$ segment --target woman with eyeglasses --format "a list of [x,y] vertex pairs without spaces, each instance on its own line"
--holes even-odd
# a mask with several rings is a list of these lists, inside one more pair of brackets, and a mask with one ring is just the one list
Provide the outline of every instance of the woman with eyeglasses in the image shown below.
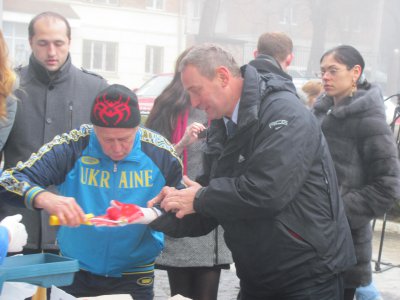
[[365,65],[361,54],[353,46],[341,45],[329,50],[323,54],[320,63],[321,76],[325,93],[318,98],[314,106],[313,111],[321,123],[322,129],[328,143],[335,166],[342,198],[344,202],[347,217],[350,225],[357,258],[357,264],[345,272],[344,281],[344,300],[353,299],[357,287],[370,285],[372,278],[371,262],[372,252],[372,236],[371,219],[383,216],[400,197],[400,170],[394,138],[390,128],[386,122],[385,111],[382,94],[379,88],[366,80],[363,74]]

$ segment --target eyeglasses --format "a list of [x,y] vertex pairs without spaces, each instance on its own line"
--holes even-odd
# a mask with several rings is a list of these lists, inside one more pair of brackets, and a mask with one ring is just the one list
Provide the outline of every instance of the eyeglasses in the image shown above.
[[321,78],[325,76],[325,74],[327,74],[331,77],[333,77],[337,76],[338,73],[342,71],[346,70],[348,69],[341,69],[332,68],[325,70],[321,70],[321,71],[316,73],[316,76],[319,78]]

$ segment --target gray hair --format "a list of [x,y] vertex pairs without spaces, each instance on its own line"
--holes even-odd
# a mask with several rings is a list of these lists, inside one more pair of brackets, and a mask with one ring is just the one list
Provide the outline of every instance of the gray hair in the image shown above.
[[215,77],[216,73],[215,72],[217,67],[224,66],[231,72],[234,77],[241,77],[240,69],[233,56],[228,52],[218,45],[214,44],[202,44],[193,47],[186,55],[179,64],[178,71],[181,72],[189,65],[192,65],[197,68],[197,69],[201,75],[211,80]]

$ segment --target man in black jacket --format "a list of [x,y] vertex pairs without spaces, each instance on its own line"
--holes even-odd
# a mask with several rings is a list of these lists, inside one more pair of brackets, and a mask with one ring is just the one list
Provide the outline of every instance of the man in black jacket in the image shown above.
[[257,57],[270,56],[277,60],[279,64],[283,71],[287,72],[287,70],[293,60],[294,56],[293,51],[293,43],[291,39],[288,35],[283,32],[265,32],[259,36],[257,44],[257,48],[254,52],[254,57],[257,58]]
[[149,205],[161,202],[161,207],[169,212],[153,222],[152,227],[174,237],[203,235],[220,223],[224,229],[226,242],[232,253],[241,285],[241,299],[315,299],[324,300],[341,299],[342,271],[355,263],[354,251],[348,224],[338,190],[335,170],[325,140],[316,119],[299,101],[292,83],[278,67],[269,61],[264,60],[264,72],[260,73],[250,64],[239,68],[231,55],[217,45],[201,45],[193,48],[182,61],[180,66],[182,82],[190,97],[193,106],[205,110],[212,121],[208,132],[206,153],[207,159],[206,174],[197,180],[202,184],[184,178],[187,188],[182,190],[166,187]]

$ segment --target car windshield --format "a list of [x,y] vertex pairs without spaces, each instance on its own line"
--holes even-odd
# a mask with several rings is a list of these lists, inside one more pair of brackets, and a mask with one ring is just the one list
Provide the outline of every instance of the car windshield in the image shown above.
[[171,81],[172,79],[172,74],[170,75],[161,75],[155,76],[153,77],[141,86],[136,92],[137,96],[144,97],[154,97],[158,96]]

